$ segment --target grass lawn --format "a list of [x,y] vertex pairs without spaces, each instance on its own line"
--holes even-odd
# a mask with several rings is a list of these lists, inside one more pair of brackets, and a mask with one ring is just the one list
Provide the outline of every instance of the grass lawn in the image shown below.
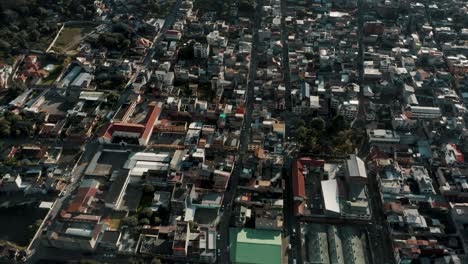
[[53,48],[56,52],[63,53],[74,50],[79,44],[80,42],[82,37],[86,34],[92,31],[93,27],[65,27],[60,34],[60,35],[54,45]]

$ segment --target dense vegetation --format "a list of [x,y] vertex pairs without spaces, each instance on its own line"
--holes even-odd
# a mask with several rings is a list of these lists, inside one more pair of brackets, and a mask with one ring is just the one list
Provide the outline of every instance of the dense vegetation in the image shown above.
[[[337,155],[340,155],[352,153],[362,140],[362,136],[359,130],[350,128],[350,125],[342,115],[337,115],[327,124],[322,118],[309,116],[302,120],[299,120],[295,126],[296,128],[295,132],[297,139],[300,144],[303,151],[308,153],[321,154],[325,153]],[[307,123],[303,120],[308,120]]]
[[91,19],[94,15],[95,9],[93,0],[1,0],[0,4],[0,39],[0,60],[7,60],[21,51],[25,49],[45,49],[52,39],[59,28],[58,23],[69,20],[86,20]]

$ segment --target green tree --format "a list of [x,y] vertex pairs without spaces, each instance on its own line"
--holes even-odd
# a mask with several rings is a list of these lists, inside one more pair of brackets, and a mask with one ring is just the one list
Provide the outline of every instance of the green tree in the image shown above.
[[154,258],[151,262],[151,264],[162,264],[161,260],[156,258]]
[[154,224],[156,225],[160,225],[162,223],[162,219],[160,217],[156,216],[155,218],[154,216]]
[[139,217],[150,218],[153,214],[153,212],[151,208],[147,207],[145,208],[144,208],[140,211],[139,215],[141,216]]
[[324,130],[326,126],[326,124],[324,120],[320,117],[316,117],[311,120],[309,125],[311,129],[315,130],[316,131],[320,131],[320,132]]
[[134,227],[137,226],[138,222],[138,218],[135,216],[128,216],[130,217],[126,217],[121,220],[121,225],[123,226],[127,225],[126,226]]
[[107,95],[107,102],[113,105],[118,102],[118,101],[120,97],[120,95],[114,92],[112,92]]
[[343,115],[336,115],[332,120],[332,121],[328,129],[330,133],[336,134],[341,131],[345,129],[349,126],[347,121],[346,120]]
[[150,220],[147,218],[143,218],[139,220],[139,224],[142,225],[149,225],[150,224]]
[[15,167],[20,165],[20,163],[15,157],[11,157],[6,159],[3,161],[3,163],[5,166]]
[[306,142],[308,135],[308,130],[305,126],[301,126],[296,129],[296,136],[300,144],[304,144]]
[[0,119],[0,137],[8,137],[11,133],[11,126],[10,122],[3,117],[1,118]]
[[153,185],[149,184],[144,184],[143,187],[143,192],[146,193],[154,193],[155,190]]

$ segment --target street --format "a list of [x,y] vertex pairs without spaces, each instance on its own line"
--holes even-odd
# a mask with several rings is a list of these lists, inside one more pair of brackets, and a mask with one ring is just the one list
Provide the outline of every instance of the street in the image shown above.
[[[283,176],[285,181],[284,204],[285,234],[289,239],[291,246],[289,253],[288,261],[290,264],[295,263],[303,263],[302,257],[300,225],[295,216],[294,211],[293,182],[292,184],[292,162],[294,162],[294,153],[285,153],[283,158],[284,162],[283,169]],[[290,135],[294,125],[291,124],[292,119],[291,84],[289,58],[289,45],[287,40],[288,36],[285,19],[286,15],[287,4],[287,0],[281,0],[281,34],[282,52],[283,74],[283,78],[286,90],[285,99],[285,111],[283,114],[283,120],[285,120],[286,130],[286,138]]]
[[224,211],[221,215],[221,219],[218,227],[218,231],[221,236],[217,246],[221,251],[217,259],[218,263],[229,263],[229,228],[234,200],[240,176],[243,166],[243,162],[250,140],[254,93],[254,82],[256,77],[258,49],[258,28],[259,30],[261,16],[260,15],[262,4],[262,0],[257,0],[255,20],[253,22],[253,39],[249,72],[247,87],[246,106],[246,111],[243,129],[241,131],[239,151],[239,156],[236,162],[234,170],[229,180],[228,187],[224,195],[223,204]]

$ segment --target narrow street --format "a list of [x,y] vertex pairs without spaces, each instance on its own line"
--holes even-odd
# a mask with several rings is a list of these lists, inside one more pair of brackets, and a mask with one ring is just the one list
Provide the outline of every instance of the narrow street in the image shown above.
[[[292,165],[295,160],[294,153],[284,153],[283,178],[285,180],[284,207],[285,231],[285,236],[288,236],[291,248],[288,252],[288,263],[303,263],[302,254],[301,241],[300,226],[295,216],[294,209],[293,184],[292,179]],[[283,114],[283,119],[285,120],[286,130],[286,138],[290,137],[293,127],[291,121],[293,120],[292,115],[291,86],[289,59],[289,45],[287,40],[288,34],[285,22],[287,7],[287,0],[281,0],[281,34],[282,52],[283,74],[283,78],[286,90],[285,99],[285,111]]]
[[218,242],[218,247],[221,251],[217,259],[218,263],[229,263],[230,254],[229,251],[229,229],[234,200],[241,172],[243,168],[243,161],[247,151],[250,140],[254,93],[254,82],[256,77],[258,49],[258,31],[262,17],[260,16],[262,4],[262,0],[257,0],[257,3],[255,13],[255,19],[253,22],[253,39],[247,89],[246,104],[245,102],[246,111],[243,128],[242,129],[240,139],[239,156],[236,162],[234,170],[229,180],[228,186],[224,196],[222,208],[224,208],[221,214],[221,219],[218,228],[221,238]]
[[155,37],[152,46],[148,50],[146,55],[143,60],[142,64],[146,67],[150,64],[155,54],[155,50],[158,46],[160,42],[164,39],[164,36],[167,30],[171,28],[175,22],[177,17],[177,13],[179,9],[182,2],[182,0],[177,0],[171,12],[166,18],[163,26]]

